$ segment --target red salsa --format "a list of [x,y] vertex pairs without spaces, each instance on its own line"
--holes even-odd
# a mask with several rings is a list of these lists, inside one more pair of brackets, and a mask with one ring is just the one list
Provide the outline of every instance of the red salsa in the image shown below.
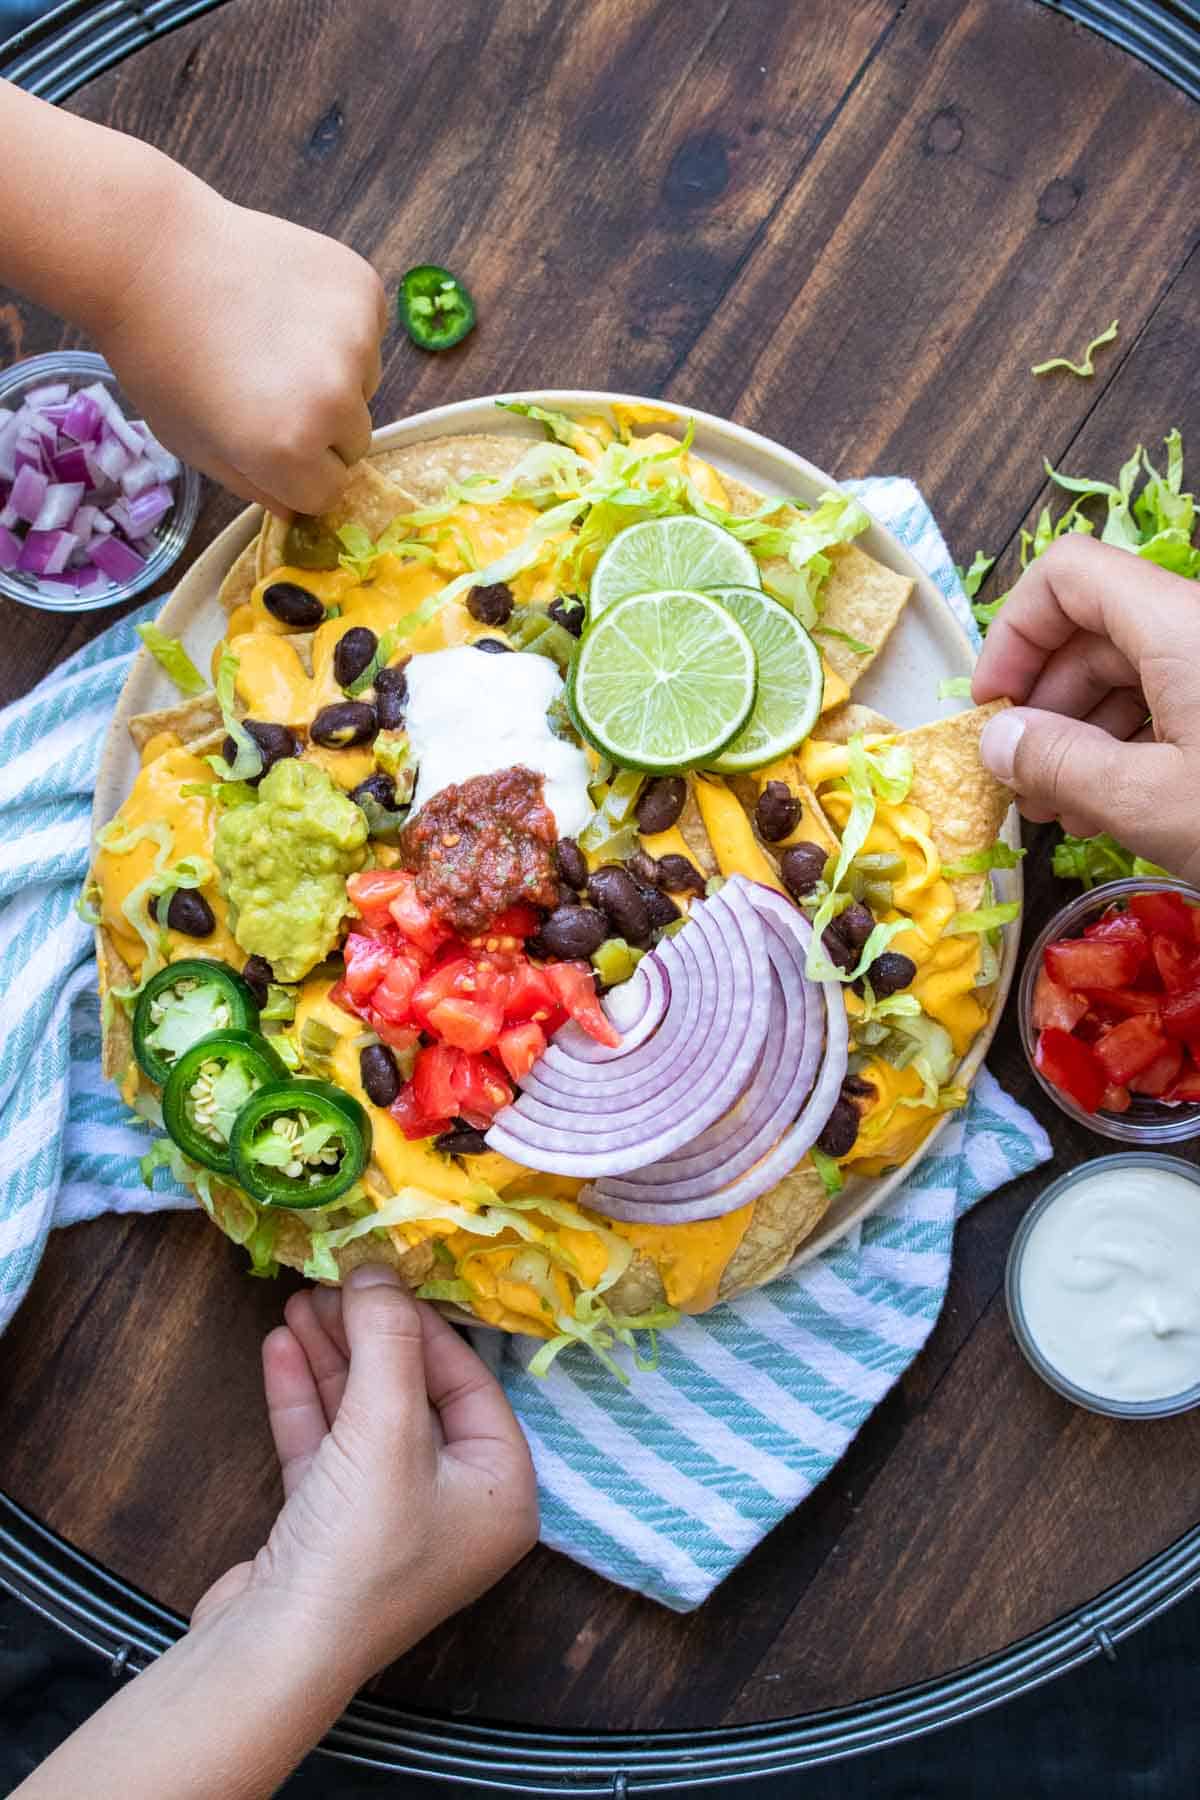
[[465,938],[477,935],[509,907],[520,904],[551,908],[558,902],[558,884],[553,852],[557,834],[553,813],[545,804],[543,776],[520,766],[482,775],[443,789],[424,803],[400,836],[403,866],[415,874],[417,896],[428,909]]

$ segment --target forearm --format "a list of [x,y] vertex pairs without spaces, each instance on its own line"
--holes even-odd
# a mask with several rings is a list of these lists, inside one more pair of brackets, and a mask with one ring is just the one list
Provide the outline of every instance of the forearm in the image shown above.
[[204,184],[150,145],[82,119],[36,99],[7,82],[0,82],[0,281],[99,336],[138,283],[165,231],[177,228],[180,219],[212,196]]
[[339,1715],[354,1690],[321,1645],[297,1647],[297,1630],[252,1602],[233,1602],[221,1614],[202,1624],[118,1692],[16,1790],[21,1800],[60,1800],[64,1794],[88,1795],[88,1800],[188,1800],[266,1800]]

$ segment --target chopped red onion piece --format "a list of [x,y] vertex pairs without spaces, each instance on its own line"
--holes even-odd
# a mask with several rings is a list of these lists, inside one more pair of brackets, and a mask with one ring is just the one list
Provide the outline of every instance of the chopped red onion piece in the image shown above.
[[[164,485],[157,485],[148,491],[124,502],[123,510],[128,520],[128,535],[135,539],[145,536],[155,528],[170,510],[173,504],[173,497],[169,488]],[[116,506],[111,511],[115,517]]]
[[89,465],[99,470],[102,476],[113,482],[117,482],[133,460],[131,453],[115,436],[105,435],[93,449]]
[[30,391],[25,395],[24,404],[28,407],[42,411],[67,401],[70,393],[69,383],[65,381],[48,383]]
[[125,496],[131,499],[154,487],[157,481],[157,473],[154,465],[148,457],[143,456],[129,465],[119,478],[122,491]]
[[11,482],[16,475],[15,451],[21,428],[19,415],[5,411],[0,419],[0,475],[6,481]]
[[11,571],[17,568],[21,550],[21,542],[10,529],[0,525],[0,570]]
[[67,528],[83,500],[84,483],[52,483],[47,486],[41,507],[32,523],[36,531],[57,531]]
[[115,531],[116,527],[113,521],[101,507],[96,507],[92,528],[93,535],[98,534],[108,535]]
[[141,435],[126,418],[110,391],[101,383],[97,382],[82,391],[94,398],[103,418],[106,429],[128,452],[131,460],[142,453],[143,441]]
[[31,468],[40,475],[45,473],[41,441],[36,435],[27,433],[22,429],[16,440],[13,452],[13,458],[15,474],[19,475],[22,468]]
[[52,458],[53,474],[58,481],[88,483],[90,479],[85,452],[81,446],[72,446],[55,453]]
[[40,413],[31,409],[27,404],[22,409],[21,416],[25,430],[52,444],[56,442],[58,434],[53,423],[47,419]]
[[34,529],[27,534],[21,550],[18,566],[22,571],[40,576],[60,574],[66,567],[68,560],[78,541],[72,534],[64,530],[41,531]]
[[63,433],[78,443],[92,443],[99,438],[103,415],[90,390],[81,390],[72,397],[62,423]]
[[78,507],[73,517],[68,523],[68,528],[86,545],[96,529],[96,521],[103,516],[96,504],[86,503]]
[[94,562],[113,582],[122,585],[135,579],[145,567],[145,561],[115,534],[106,538],[93,539],[88,551]]
[[179,475],[181,468],[180,460],[162,445],[144,421],[134,422],[143,439],[143,456],[154,465],[160,480],[166,481],[173,479]]
[[47,478],[40,470],[26,463],[18,468],[10,496],[10,503],[18,519],[32,524],[39,513],[49,485]]

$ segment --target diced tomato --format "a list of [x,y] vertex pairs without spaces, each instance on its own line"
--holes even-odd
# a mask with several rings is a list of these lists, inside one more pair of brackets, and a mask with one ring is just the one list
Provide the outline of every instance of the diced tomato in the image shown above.
[[461,1050],[477,1053],[490,1049],[496,1044],[504,1025],[501,1006],[464,997],[448,996],[430,1008],[427,1016],[428,1028],[439,1040]]
[[565,1013],[548,978],[548,971],[521,957],[507,974],[503,1003],[506,1020],[517,1021],[532,1019],[541,1024],[548,1035],[561,1023]]
[[1134,1085],[1134,1079],[1161,1055],[1167,1047],[1167,1042],[1156,1022],[1145,1015],[1127,1017],[1105,1032],[1094,1045],[1094,1052],[1102,1065],[1109,1083],[1115,1085]]
[[544,965],[543,971],[557,997],[568,1013],[590,1037],[611,1048],[618,1048],[622,1039],[601,1008],[596,992],[593,972],[589,965],[581,962],[561,962]]
[[518,902],[505,910],[493,920],[486,935],[513,936],[523,940],[531,936],[537,931],[540,921],[538,912],[530,905]]
[[1196,986],[1166,997],[1162,1005],[1161,1017],[1163,1028],[1169,1037],[1187,1040],[1200,1040],[1200,982]]
[[352,931],[347,937],[343,946],[346,988],[355,1001],[361,1002],[367,998],[382,979],[396,947],[389,944],[387,936],[374,937]]
[[461,1051],[448,1052],[455,1058],[450,1081],[456,1101],[455,1110],[474,1119],[489,1120],[512,1100],[512,1091],[499,1065],[489,1055],[474,1055]]
[[1150,942],[1154,964],[1164,987],[1169,993],[1180,992],[1197,982],[1196,951],[1190,940],[1186,943],[1163,934],[1156,934]]
[[1122,1113],[1128,1110],[1131,1104],[1131,1095],[1128,1087],[1111,1085],[1105,1089],[1102,1101],[1102,1110],[1117,1113]]
[[1035,983],[1032,1006],[1032,1023],[1037,1030],[1053,1027],[1069,1031],[1074,1029],[1089,1009],[1086,997],[1058,985],[1043,966],[1039,971]]
[[1113,1013],[1110,1017],[1107,1010],[1092,1006],[1074,1029],[1074,1035],[1084,1042],[1090,1044],[1096,1043],[1106,1030],[1119,1021],[1121,1015]]
[[1103,1102],[1104,1093],[1109,1084],[1104,1069],[1094,1049],[1069,1033],[1057,1028],[1049,1028],[1039,1033],[1035,1053],[1035,1065],[1048,1080],[1077,1102],[1087,1112],[1096,1112]]
[[417,1054],[411,1084],[414,1096],[413,1103],[418,1113],[426,1119],[449,1119],[459,1112],[459,1102],[453,1082],[457,1059],[463,1054],[447,1046],[434,1045],[423,1047]]
[[501,1034],[496,1045],[497,1052],[508,1074],[514,1082],[518,1082],[528,1073],[546,1048],[546,1037],[542,1029],[535,1021],[508,1026]]
[[1193,910],[1179,894],[1169,891],[1150,891],[1132,896],[1128,904],[1130,913],[1140,920],[1151,934],[1160,933],[1189,944],[1195,941],[1192,914]]
[[1144,956],[1149,952],[1150,934],[1141,920],[1129,913],[1110,909],[1097,920],[1085,927],[1083,934],[1086,939],[1093,939],[1127,941],[1136,944]]
[[1184,1051],[1180,1044],[1164,1041],[1164,1048],[1158,1057],[1129,1082],[1134,1093],[1145,1096],[1160,1097],[1166,1094],[1178,1080],[1184,1059]]
[[416,1047],[420,1040],[420,1033],[415,1025],[408,1023],[396,1023],[386,1019],[379,1012],[369,1007],[365,1015],[367,1022],[379,1038],[392,1049],[401,1052],[406,1052]]
[[431,1118],[422,1113],[417,1101],[414,1083],[410,1081],[404,1085],[396,1099],[388,1109],[407,1139],[414,1140],[436,1136],[449,1127],[451,1115],[441,1118]]
[[1126,988],[1107,991],[1103,995],[1093,994],[1090,999],[1091,1006],[1115,1017],[1122,1017],[1136,1014],[1159,1015],[1165,996],[1157,990]]
[[1163,1097],[1169,1101],[1196,1104],[1200,1103],[1200,1069],[1194,1053],[1186,1052],[1186,1059],[1174,1084]]
[[391,923],[389,911],[390,902],[413,878],[407,871],[392,869],[374,869],[353,874],[347,881],[347,893],[367,926],[374,928],[387,927]]
[[405,871],[389,871],[397,883],[388,904],[388,912],[402,933],[417,950],[429,956],[454,935],[450,927],[443,923],[421,900],[416,889],[415,878]]
[[452,997],[474,999],[478,992],[477,966],[468,955],[460,954],[440,961],[423,975],[413,992],[412,1001],[413,1014],[422,1025],[431,1030],[429,1015],[432,1009],[445,999]]
[[1140,970],[1145,956],[1138,945],[1126,939],[1102,940],[1077,939],[1060,941],[1047,946],[1044,954],[1046,970],[1057,984],[1072,990],[1106,990],[1128,987]]
[[362,1009],[355,1001],[344,980],[340,980],[330,989],[327,997],[334,1004],[352,1016],[362,1016]]
[[409,949],[404,949],[391,958],[381,979],[372,990],[369,1003],[372,1009],[394,1024],[403,1024],[411,1022],[413,995],[421,979],[421,966],[418,957]]

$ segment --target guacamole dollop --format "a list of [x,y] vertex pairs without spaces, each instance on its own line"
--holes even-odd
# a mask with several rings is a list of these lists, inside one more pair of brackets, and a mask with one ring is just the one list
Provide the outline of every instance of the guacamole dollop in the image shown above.
[[248,953],[266,957],[280,982],[299,981],[335,947],[341,922],[347,910],[346,878],[365,864],[368,830],[363,812],[338,789],[322,769],[291,757],[276,763],[262,780],[255,802],[235,807],[223,814],[215,830],[214,855],[238,945]]

